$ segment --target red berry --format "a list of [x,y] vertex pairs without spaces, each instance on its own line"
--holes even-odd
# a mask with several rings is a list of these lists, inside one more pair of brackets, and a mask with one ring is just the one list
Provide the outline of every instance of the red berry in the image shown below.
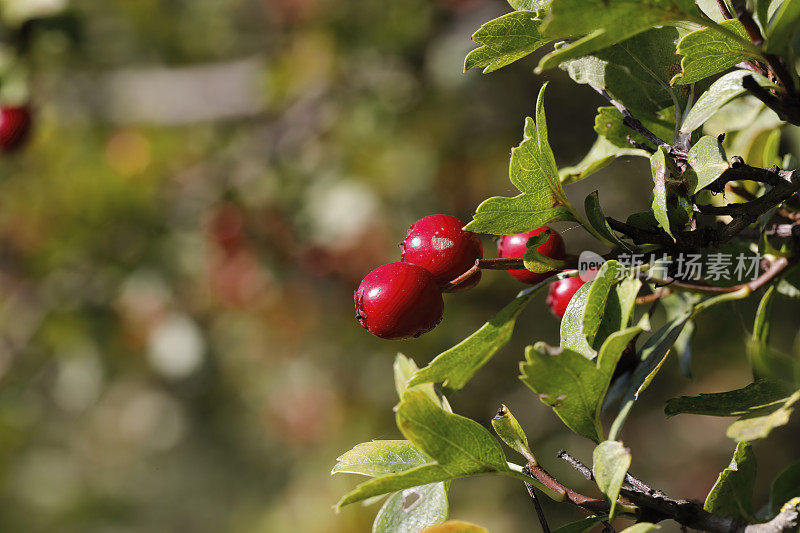
[[[500,258],[523,258],[529,238],[549,229],[551,233],[549,238],[542,244],[538,248],[539,253],[554,259],[564,259],[566,255],[564,242],[557,232],[547,226],[543,226],[534,230],[525,233],[509,235],[504,235],[498,244],[498,253]],[[536,273],[523,269],[509,270],[511,276],[524,283],[535,284],[542,281],[551,275],[552,271],[544,273]]]
[[572,297],[585,282],[579,277],[571,277],[555,281],[550,285],[548,295],[545,301],[551,310],[559,319],[563,318],[567,307]]
[[30,109],[26,106],[13,107],[9,105],[5,107],[0,107],[0,152],[10,152],[20,147],[26,140],[30,129],[31,119]]
[[[430,272],[439,286],[445,285],[471,268],[477,260],[483,258],[483,249],[479,236],[474,232],[462,230],[464,223],[459,219],[449,215],[435,214],[424,217],[413,224],[409,229],[406,237],[402,244],[401,261],[421,266]],[[472,287],[479,282],[481,275],[479,270],[469,281],[460,286],[458,290],[464,290]]]
[[398,339],[416,337],[434,328],[442,319],[444,302],[441,293],[429,271],[417,265],[403,262],[395,262],[378,267],[366,276],[354,294],[357,317],[361,325],[371,333],[384,339]]

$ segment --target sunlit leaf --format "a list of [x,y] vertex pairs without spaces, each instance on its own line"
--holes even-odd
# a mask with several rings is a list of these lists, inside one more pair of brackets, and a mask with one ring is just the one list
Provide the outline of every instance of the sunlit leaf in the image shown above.
[[468,70],[476,67],[484,68],[483,73],[490,73],[528,55],[547,43],[549,39],[544,38],[539,30],[541,24],[540,13],[535,11],[515,11],[483,24],[472,36],[473,41],[481,45],[469,53],[465,59],[464,69]]
[[[680,61],[682,71],[672,79],[670,83],[681,84],[690,84],[724,71],[734,66],[738,63],[752,58],[752,53],[748,51],[741,41],[735,39],[730,35],[720,32],[713,28],[702,28],[684,36],[678,44],[677,53],[685,57]],[[721,22],[722,26],[744,39],[749,39],[741,23],[736,19],[732,19]]]
[[755,456],[749,443],[743,441],[738,443],[733,457],[729,466],[721,472],[717,481],[706,498],[704,509],[715,514],[741,518],[749,522],[755,521],[755,515],[752,502],[756,473],[756,463]]

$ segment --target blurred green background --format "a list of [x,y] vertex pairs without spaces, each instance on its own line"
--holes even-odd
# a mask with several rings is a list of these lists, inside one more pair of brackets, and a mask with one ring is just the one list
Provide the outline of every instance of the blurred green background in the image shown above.
[[[509,10],[502,0],[349,0],[1,0],[0,96],[10,102],[29,96],[36,118],[29,147],[0,161],[0,531],[40,532],[367,532],[378,506],[352,506],[335,515],[331,505],[361,479],[328,475],[337,456],[360,441],[401,437],[394,424],[392,360],[400,350],[422,365],[481,325],[521,288],[504,272],[487,272],[478,289],[446,297],[445,321],[432,333],[410,342],[381,341],[366,334],[355,321],[351,293],[368,270],[399,257],[397,246],[411,222],[429,213],[451,213],[466,220],[484,197],[515,192],[507,178],[508,156],[542,82],[551,81],[546,103],[552,144],[560,164],[575,164],[595,139],[592,127],[598,97],[556,72],[533,76],[534,57],[489,76],[461,70],[472,32],[483,22]],[[752,322],[755,300],[722,306],[699,320],[692,380],[682,377],[674,360],[636,408],[623,437],[634,453],[633,472],[675,496],[703,499],[735,445],[723,435],[728,420],[683,415],[666,421],[662,401],[677,394],[726,390],[749,383],[743,340]],[[557,343],[558,322],[546,311],[543,294],[519,322],[514,340],[451,402],[456,411],[486,424],[502,401],[513,408],[543,463],[566,482],[585,489],[587,484],[554,457],[561,447],[588,461],[591,444],[568,434],[552,413],[516,379],[523,346],[539,339]],[[456,480],[451,491],[451,517],[474,521],[496,533],[538,529],[525,488],[505,479]],[[566,191],[580,206],[585,195],[598,187],[607,213],[621,217],[646,207],[651,187],[646,161],[624,160]],[[799,457],[797,421],[756,445],[760,472],[758,495],[766,504],[766,488],[782,464]],[[790,350],[798,325],[797,305],[780,300],[775,336]],[[571,253],[592,245],[582,230],[560,224]],[[579,517],[573,510],[545,502],[552,524]],[[486,256],[494,256],[494,242],[485,239]]]

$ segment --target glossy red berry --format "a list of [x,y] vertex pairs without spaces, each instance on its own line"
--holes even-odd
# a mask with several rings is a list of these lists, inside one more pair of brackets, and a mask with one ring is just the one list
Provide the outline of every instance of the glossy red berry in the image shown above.
[[545,301],[551,310],[559,319],[563,318],[568,305],[572,297],[585,282],[579,277],[571,277],[555,281],[550,285],[548,295]]
[[[498,255],[502,258],[522,258],[527,248],[527,243],[530,237],[535,236],[549,228],[551,232],[550,236],[538,249],[539,253],[554,259],[564,259],[566,255],[564,242],[557,232],[547,226],[543,226],[534,230],[525,233],[508,235],[504,235],[498,244]],[[553,272],[537,273],[522,269],[508,271],[512,276],[523,283],[536,284],[550,276]]]
[[[409,229],[406,237],[402,244],[401,261],[416,264],[428,270],[433,276],[436,283],[441,287],[456,278],[474,266],[477,259],[483,258],[483,248],[479,237],[476,233],[462,229],[465,224],[459,219],[449,215],[435,214],[424,217],[413,224]],[[472,287],[479,282],[481,275],[479,271],[466,282],[460,285],[458,290],[464,290]]]
[[31,115],[28,106],[4,106],[0,108],[0,152],[10,152],[20,147],[27,139],[31,123]]
[[434,328],[442,319],[444,303],[441,293],[430,272],[418,265],[402,262],[395,262],[378,267],[366,276],[354,294],[354,299],[357,317],[361,325],[371,333],[384,339],[398,339],[416,337]]

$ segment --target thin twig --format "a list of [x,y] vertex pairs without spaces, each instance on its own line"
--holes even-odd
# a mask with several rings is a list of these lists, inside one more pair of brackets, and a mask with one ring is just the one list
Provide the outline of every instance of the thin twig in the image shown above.
[[791,264],[790,260],[785,257],[781,257],[772,262],[765,272],[750,282],[727,287],[714,286],[677,280],[664,280],[656,278],[649,278],[654,282],[660,285],[667,286],[674,290],[681,290],[706,294],[719,294],[732,293],[747,288],[752,292],[757,290],[776,277]]
[[[525,485],[534,505],[543,533],[550,533],[550,529],[542,507],[535,488],[531,483],[525,482]],[[531,475],[528,465],[527,465],[522,468],[522,474]]]
[[629,110],[621,103],[613,98],[606,90],[590,84],[591,87],[609,101],[614,107],[620,111],[623,116],[623,123],[634,131],[640,134],[644,137],[656,147],[669,144],[661,139],[642,124],[639,120],[632,116]]

